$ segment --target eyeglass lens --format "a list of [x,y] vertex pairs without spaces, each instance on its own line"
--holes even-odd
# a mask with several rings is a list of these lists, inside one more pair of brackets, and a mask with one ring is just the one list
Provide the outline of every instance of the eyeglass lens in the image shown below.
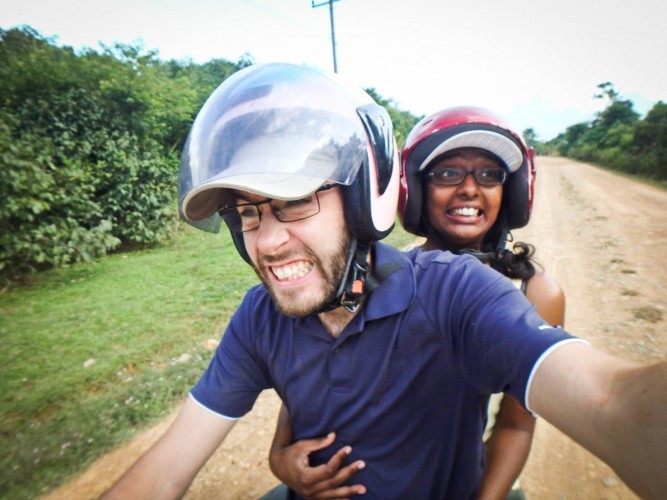
[[293,222],[305,219],[313,216],[319,213],[320,209],[318,194],[314,193],[306,197],[296,200],[284,200],[268,199],[254,203],[245,203],[226,207],[221,209],[219,213],[231,231],[239,233],[253,230],[259,228],[262,211],[259,205],[268,205],[276,218],[282,222]]
[[485,186],[494,186],[503,184],[506,180],[507,174],[505,170],[498,168],[467,169],[456,167],[447,167],[445,168],[434,168],[427,174],[429,179],[435,184],[440,185],[451,186],[461,184],[465,179],[468,174],[472,174],[478,184]]

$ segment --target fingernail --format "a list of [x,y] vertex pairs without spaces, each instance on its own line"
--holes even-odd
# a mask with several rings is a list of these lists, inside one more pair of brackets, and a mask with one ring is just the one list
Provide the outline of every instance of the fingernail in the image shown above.
[[361,461],[359,461],[358,465],[357,463],[357,468],[360,470],[365,468],[366,465],[365,462]]
[[352,451],[352,448],[349,446],[348,446],[344,448],[344,451],[346,455],[350,455]]

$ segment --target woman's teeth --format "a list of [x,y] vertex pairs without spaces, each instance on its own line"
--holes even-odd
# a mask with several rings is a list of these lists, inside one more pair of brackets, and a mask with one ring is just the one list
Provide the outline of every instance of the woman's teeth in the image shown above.
[[464,207],[462,208],[458,208],[451,211],[450,212],[451,215],[470,216],[478,216],[480,212],[479,209],[474,208],[470,207]]

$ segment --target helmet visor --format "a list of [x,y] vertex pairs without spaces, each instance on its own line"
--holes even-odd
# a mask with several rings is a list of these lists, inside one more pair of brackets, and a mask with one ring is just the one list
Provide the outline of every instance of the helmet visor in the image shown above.
[[[233,189],[245,191],[276,199],[299,199],[315,191],[325,183],[352,184],[367,154],[367,141],[363,126],[356,113],[358,101],[351,99],[348,92],[336,91],[336,84],[315,71],[298,71],[292,76],[290,66],[273,65],[270,72],[263,68],[238,81],[238,73],[227,80],[209,99],[193,124],[182,156],[179,186],[179,207],[186,220],[203,229],[216,230],[220,224],[218,210],[232,201]],[[332,96],[340,96],[339,102],[333,102]]]

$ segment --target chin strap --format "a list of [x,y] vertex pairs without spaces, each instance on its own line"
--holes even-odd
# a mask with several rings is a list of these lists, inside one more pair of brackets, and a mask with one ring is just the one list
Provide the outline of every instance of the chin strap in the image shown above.
[[453,253],[461,255],[471,255],[476,258],[483,263],[487,264],[493,261],[496,256],[496,252],[484,252],[472,249],[464,248]]
[[322,308],[319,312],[327,312],[342,307],[353,313],[360,307],[366,297],[390,275],[402,267],[399,263],[389,263],[378,268],[371,272],[368,262],[371,249],[371,244],[364,242],[359,242],[355,237],[351,243],[345,270],[334,300]]
[[514,240],[506,225],[503,225],[496,249],[494,251],[486,252],[470,249],[462,249],[455,252],[455,253],[472,255],[483,263],[487,264],[494,261],[501,261],[506,250],[508,241]]
[[360,242],[355,238],[351,245],[345,272],[337,293],[336,301],[339,305],[344,307],[350,312],[355,312],[361,304],[369,291],[366,285],[370,270],[368,262],[368,258],[370,254],[370,245]]
[[368,292],[367,287],[365,286],[370,270],[368,263],[368,259],[370,252],[370,245],[361,243],[355,238],[353,238],[349,250],[345,269],[343,273],[343,277],[337,289],[335,298],[328,304],[321,308],[318,312],[327,312],[338,308],[342,306],[351,312],[355,312],[361,304]]

